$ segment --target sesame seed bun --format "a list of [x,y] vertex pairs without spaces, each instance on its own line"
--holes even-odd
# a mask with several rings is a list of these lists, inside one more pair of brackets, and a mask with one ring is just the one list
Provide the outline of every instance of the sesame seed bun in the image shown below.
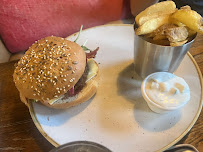
[[15,84],[21,95],[21,98],[38,100],[42,102],[47,102],[47,101],[58,97],[62,95],[72,88],[78,81],[83,74],[85,69],[86,63],[86,55],[83,49],[77,44],[59,37],[51,36],[52,37],[47,37],[35,42],[26,52],[24,56],[20,59],[14,71],[13,77]]

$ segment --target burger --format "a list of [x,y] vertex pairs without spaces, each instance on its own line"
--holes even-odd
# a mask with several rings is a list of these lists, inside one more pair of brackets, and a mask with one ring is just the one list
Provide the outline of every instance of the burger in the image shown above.
[[18,62],[15,68],[13,76],[14,81],[15,85],[19,92],[21,101],[28,105],[28,102],[33,101],[38,101],[47,106],[52,108],[61,109],[68,108],[79,104],[88,100],[96,93],[98,84],[98,72],[99,70],[98,65],[93,59],[95,56],[98,49],[86,53],[82,47],[76,43],[65,39],[60,37],[50,36],[37,41],[27,50],[22,58]]

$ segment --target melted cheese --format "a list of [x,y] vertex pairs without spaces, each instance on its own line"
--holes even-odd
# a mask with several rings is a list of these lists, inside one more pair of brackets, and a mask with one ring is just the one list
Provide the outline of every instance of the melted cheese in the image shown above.
[[88,73],[86,82],[87,82],[93,78],[94,77],[95,77],[98,72],[99,68],[98,70],[98,66],[93,59],[88,59],[87,63],[89,67],[89,72]]

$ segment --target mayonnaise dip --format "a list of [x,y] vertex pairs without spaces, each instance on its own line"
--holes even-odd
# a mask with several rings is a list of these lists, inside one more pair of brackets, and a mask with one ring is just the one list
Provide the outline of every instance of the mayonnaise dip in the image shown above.
[[177,76],[173,74],[166,72],[157,72],[148,76],[143,82],[144,83],[142,86],[142,93],[145,99],[149,99],[151,103],[150,104],[154,106],[158,106],[160,108],[168,110],[174,110],[179,108],[185,105],[190,99],[190,90],[188,85],[183,78]]

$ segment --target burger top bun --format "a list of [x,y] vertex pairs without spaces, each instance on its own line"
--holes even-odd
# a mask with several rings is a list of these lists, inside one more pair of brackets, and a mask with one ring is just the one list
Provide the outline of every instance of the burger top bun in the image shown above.
[[59,37],[51,36],[52,37],[47,37],[35,42],[26,52],[24,56],[20,59],[14,71],[13,77],[16,86],[19,91],[25,98],[39,100],[45,102],[54,98],[56,98],[65,93],[76,84],[84,72],[86,64],[86,55],[83,49],[77,44]]

